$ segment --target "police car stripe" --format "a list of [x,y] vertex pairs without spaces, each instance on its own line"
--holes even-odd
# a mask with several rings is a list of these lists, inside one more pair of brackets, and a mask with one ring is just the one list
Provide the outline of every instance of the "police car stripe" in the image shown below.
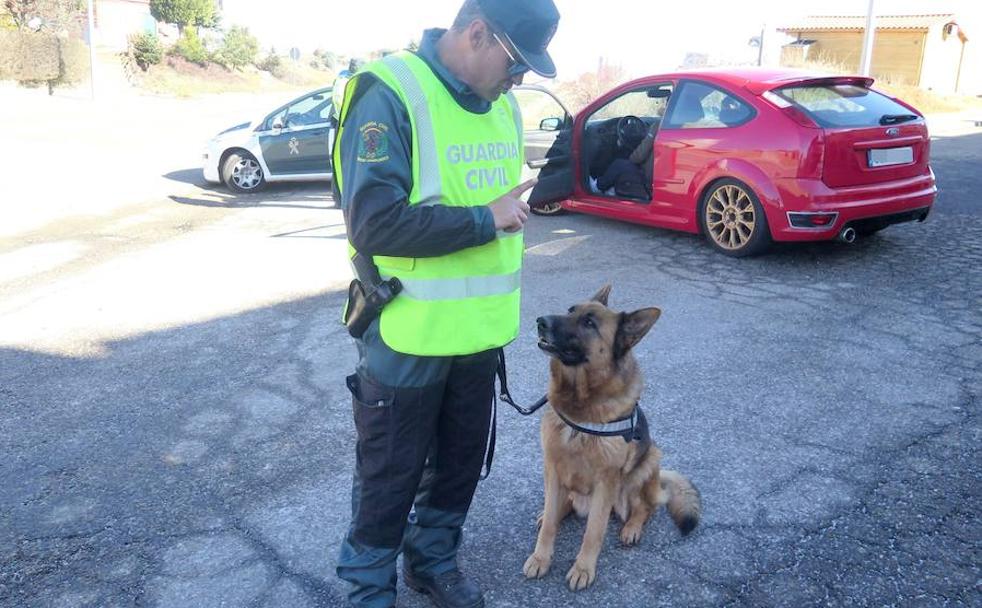
[[420,204],[438,204],[442,201],[440,168],[435,141],[433,122],[425,96],[419,83],[409,67],[404,60],[395,55],[390,55],[381,60],[390,69],[406,94],[415,119],[416,134],[418,139],[420,176],[421,183],[419,184]]
[[[521,280],[521,269],[509,274],[492,276],[465,277],[450,279],[412,279],[399,277],[403,287],[402,294],[419,301],[434,301],[463,299],[505,295],[513,293],[520,288]],[[392,277],[382,277],[387,279]]]

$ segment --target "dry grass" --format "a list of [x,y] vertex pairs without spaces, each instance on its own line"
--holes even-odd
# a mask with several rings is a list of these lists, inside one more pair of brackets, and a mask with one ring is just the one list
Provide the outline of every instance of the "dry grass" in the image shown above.
[[213,62],[203,66],[189,62],[179,57],[169,56],[161,64],[153,66],[146,72],[135,70],[132,77],[137,86],[154,93],[186,98],[202,95],[232,92],[269,92],[302,90],[329,85],[331,81],[330,74],[307,66],[292,66],[277,79],[268,73],[253,68],[240,71],[227,69]]
[[[982,108],[982,98],[965,95],[949,94],[942,94],[928,90],[893,79],[889,76],[876,78],[874,83],[873,88],[894,97],[901,99],[924,113],[933,113],[956,112],[973,108]],[[854,74],[859,72],[855,67],[834,60],[827,55],[821,55],[803,62],[795,62],[785,66],[835,74]]]

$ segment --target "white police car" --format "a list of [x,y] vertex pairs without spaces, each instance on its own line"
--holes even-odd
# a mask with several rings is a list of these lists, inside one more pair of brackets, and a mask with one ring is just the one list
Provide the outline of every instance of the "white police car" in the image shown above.
[[326,87],[306,94],[278,108],[261,119],[240,124],[225,130],[208,142],[204,157],[203,174],[208,182],[223,183],[234,191],[244,193],[260,191],[266,183],[286,181],[314,181],[331,179],[331,151],[334,135],[332,88]]

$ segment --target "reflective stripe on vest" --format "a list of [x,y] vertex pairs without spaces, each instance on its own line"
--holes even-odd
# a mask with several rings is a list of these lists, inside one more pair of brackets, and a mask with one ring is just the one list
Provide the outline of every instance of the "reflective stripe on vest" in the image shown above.
[[[409,53],[397,53],[365,67],[346,89],[339,130],[360,125],[344,125],[347,107],[358,86],[361,75],[371,74],[395,92],[405,106],[412,126],[412,167],[413,185],[409,205],[477,206],[489,203],[518,185],[524,160],[520,114],[514,96],[508,94],[497,100],[486,114],[473,114],[461,108],[423,60]],[[404,291],[382,311],[381,336],[391,349],[408,354],[434,356],[469,354],[501,346],[513,340],[518,331],[523,233],[499,232],[495,241],[435,258],[409,258],[373,256],[383,278],[398,277],[403,284]],[[340,168],[340,154],[335,146],[335,166]]]
[[400,279],[403,285],[403,293],[416,300],[425,301],[449,300],[504,295],[509,294],[520,288],[521,270],[506,275],[458,278],[452,279]]
[[425,95],[419,83],[405,62],[394,55],[390,55],[380,61],[389,68],[405,93],[409,106],[409,112],[415,118],[414,133],[418,143],[413,153],[417,155],[419,166],[418,201],[413,204],[441,204],[441,183],[440,170],[434,134],[434,126]]

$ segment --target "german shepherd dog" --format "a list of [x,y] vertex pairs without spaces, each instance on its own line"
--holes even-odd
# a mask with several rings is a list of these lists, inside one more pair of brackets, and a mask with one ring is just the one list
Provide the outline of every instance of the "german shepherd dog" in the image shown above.
[[[539,348],[550,355],[549,406],[541,419],[541,438],[544,455],[544,506],[535,550],[523,565],[526,578],[542,578],[550,569],[558,526],[573,510],[588,521],[580,551],[565,580],[573,591],[588,587],[595,581],[598,558],[612,510],[624,523],[619,539],[628,546],[639,542],[644,523],[660,505],[667,505],[667,510],[684,536],[697,526],[701,512],[700,494],[690,481],[676,472],[660,469],[660,450],[651,442],[643,415],[633,414],[643,388],[643,378],[631,349],[647,334],[662,312],[657,308],[645,308],[629,313],[611,311],[607,306],[610,288],[608,284],[587,302],[571,307],[566,315],[538,318]],[[605,436],[585,432],[621,427],[626,423],[630,426],[625,435]]]

